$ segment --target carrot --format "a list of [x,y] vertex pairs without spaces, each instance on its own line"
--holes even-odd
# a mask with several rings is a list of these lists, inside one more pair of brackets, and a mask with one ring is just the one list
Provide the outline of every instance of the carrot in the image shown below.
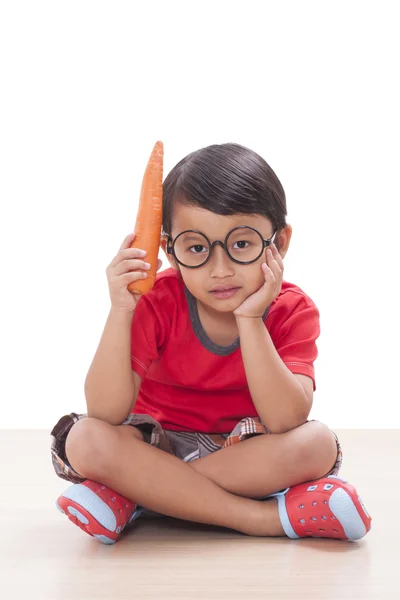
[[155,284],[162,223],[162,188],[163,166],[163,142],[157,141],[153,149],[145,171],[142,183],[139,204],[134,231],[135,231],[135,237],[130,247],[146,250],[147,254],[143,260],[151,264],[151,268],[146,271],[148,275],[146,279],[132,282],[128,285],[128,289],[131,293],[138,294],[136,293],[145,294],[151,290]]

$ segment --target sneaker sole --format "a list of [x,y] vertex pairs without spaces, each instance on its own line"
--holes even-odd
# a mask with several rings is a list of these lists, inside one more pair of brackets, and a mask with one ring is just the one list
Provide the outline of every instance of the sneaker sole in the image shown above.
[[[69,518],[69,520],[91,536],[96,538],[101,542],[105,544],[114,544],[127,524],[117,527],[116,517],[110,507],[90,489],[80,484],[75,484],[68,489],[60,496],[56,502],[57,509]],[[141,515],[142,510],[135,510],[128,522],[130,523]]]

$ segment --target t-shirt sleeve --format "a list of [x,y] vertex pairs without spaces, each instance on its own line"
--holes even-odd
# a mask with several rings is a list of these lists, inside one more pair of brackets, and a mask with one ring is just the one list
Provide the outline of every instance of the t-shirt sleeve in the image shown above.
[[163,299],[154,289],[147,294],[142,296],[138,302],[133,315],[131,330],[131,367],[136,372],[144,379],[152,362],[159,359],[164,345],[167,339],[169,330],[165,304],[163,303]]
[[320,319],[319,310],[310,298],[302,294],[296,293],[292,293],[283,305],[280,312],[279,326],[277,329],[277,337],[274,341],[275,347],[282,360],[292,373],[303,374],[313,378],[313,389],[316,390],[314,362],[318,355],[318,350],[316,341],[320,334]]

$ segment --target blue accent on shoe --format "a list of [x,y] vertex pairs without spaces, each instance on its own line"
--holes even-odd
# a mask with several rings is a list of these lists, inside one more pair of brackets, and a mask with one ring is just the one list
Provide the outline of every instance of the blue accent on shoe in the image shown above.
[[145,508],[141,507],[137,507],[135,511],[132,514],[127,524],[129,524],[131,523],[142,515],[146,510]]
[[64,497],[73,501],[84,508],[87,511],[105,528],[113,532],[115,531],[117,524],[115,515],[109,506],[98,496],[91,490],[82,484],[74,484],[67,489],[62,495]]
[[260,501],[275,497],[282,496],[286,494],[290,488],[289,487],[284,489],[269,495],[258,499]]
[[105,544],[110,545],[115,543],[117,541],[112,539],[111,539],[103,535],[94,535],[93,537],[97,538],[99,541]]
[[346,535],[349,540],[357,540],[366,535],[367,531],[363,521],[358,512],[350,495],[343,488],[337,488],[332,494],[329,500],[329,505],[330,509],[343,528]]
[[285,495],[280,495],[277,497],[278,503],[278,510],[281,524],[287,536],[292,539],[297,539],[300,537],[295,532],[290,522],[287,511],[286,506],[286,502]]
[[362,508],[367,517],[370,518],[370,516],[364,505],[362,500],[360,496],[358,496],[358,501],[359,501]]
[[82,524],[87,525],[89,524],[89,520],[81,513],[78,510],[71,506],[68,506],[67,508],[69,513],[77,518]]

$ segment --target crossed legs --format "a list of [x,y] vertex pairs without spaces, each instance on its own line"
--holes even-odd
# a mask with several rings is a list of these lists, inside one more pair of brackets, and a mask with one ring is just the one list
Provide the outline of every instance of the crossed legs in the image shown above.
[[156,512],[172,517],[234,529],[248,535],[265,536],[283,536],[275,498],[261,503],[257,499],[287,487],[324,476],[332,467],[336,459],[337,451],[333,435],[325,425],[317,422],[310,422],[283,434],[272,434],[260,435],[214,453],[201,459],[186,463],[174,456],[144,442],[141,432],[132,426],[114,426],[93,418],[86,418],[77,422],[70,431],[66,443],[66,453],[71,466],[84,477],[102,483],[138,504]]

